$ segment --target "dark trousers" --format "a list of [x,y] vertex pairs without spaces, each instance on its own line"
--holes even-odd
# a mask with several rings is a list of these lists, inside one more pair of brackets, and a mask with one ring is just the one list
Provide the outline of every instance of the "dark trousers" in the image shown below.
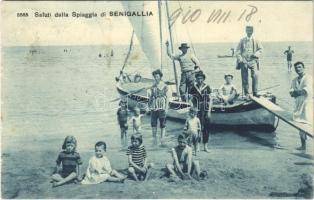
[[251,64],[250,67],[246,64],[242,64],[241,67],[241,68],[242,86],[244,91],[244,95],[247,95],[249,92],[249,83],[248,76],[249,70],[250,70],[252,81],[252,90],[253,94],[256,94],[258,90],[258,73],[257,64]]
[[194,71],[189,71],[187,72],[182,72],[181,74],[181,78],[179,88],[180,92],[179,90],[182,100],[185,100],[185,95],[194,84],[195,80],[195,76]]

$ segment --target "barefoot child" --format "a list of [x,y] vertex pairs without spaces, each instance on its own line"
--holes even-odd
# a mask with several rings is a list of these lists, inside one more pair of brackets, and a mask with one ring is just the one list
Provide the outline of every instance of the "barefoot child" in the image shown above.
[[172,152],[173,164],[167,164],[166,167],[167,171],[173,176],[177,178],[186,179],[192,179],[192,175],[195,171],[197,178],[196,176],[197,181],[200,177],[200,169],[199,162],[195,160],[192,159],[192,148],[187,145],[187,141],[184,135],[180,134],[178,137],[178,146],[172,149]]
[[140,131],[141,127],[141,117],[142,117],[144,116],[140,114],[140,109],[137,107],[135,107],[134,110],[134,116],[131,117],[131,119],[133,127],[133,133],[138,133]]
[[106,143],[101,141],[100,141],[95,144],[95,154],[89,161],[89,163],[84,180],[80,183],[85,184],[96,184],[107,181],[108,182],[123,182],[126,177],[111,168],[111,166],[110,162],[106,156]]
[[131,177],[136,181],[142,180],[146,181],[149,175],[149,170],[152,166],[152,164],[147,164],[146,156],[146,152],[145,148],[142,144],[143,140],[142,139],[142,135],[139,133],[131,135],[131,146],[128,147],[127,153],[129,165],[128,172]]
[[128,118],[128,112],[129,112],[127,108],[127,104],[126,100],[122,99],[119,104],[120,108],[119,106],[117,113],[117,118],[120,126],[121,134],[121,143],[122,147],[128,146],[127,145],[127,138],[128,122],[127,124]]
[[81,180],[80,167],[82,163],[80,156],[78,152],[76,152],[77,143],[76,139],[72,136],[67,136],[64,141],[63,145],[62,146],[63,151],[59,153],[59,155],[56,161],[57,163],[56,169],[56,173],[52,175],[52,182],[54,187],[59,186],[74,180]]
[[199,118],[197,116],[197,112],[198,112],[197,108],[191,107],[189,112],[189,116],[186,121],[185,124],[184,130],[188,139],[188,144],[192,147],[193,145],[194,152],[196,156],[196,152],[199,151],[199,146],[200,138],[201,126]]

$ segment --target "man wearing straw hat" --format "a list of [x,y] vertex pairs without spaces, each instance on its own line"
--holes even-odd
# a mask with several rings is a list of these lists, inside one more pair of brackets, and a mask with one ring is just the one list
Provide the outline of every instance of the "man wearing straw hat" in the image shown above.
[[262,52],[262,46],[256,39],[252,37],[253,33],[253,26],[246,26],[246,32],[247,36],[246,37],[241,39],[237,47],[236,54],[237,60],[237,64],[236,68],[237,70],[241,70],[242,84],[244,95],[248,95],[249,94],[248,73],[250,70],[252,81],[252,92],[254,96],[257,96],[258,86],[258,78],[259,62],[259,58]]
[[194,54],[193,54],[189,51],[189,47],[187,43],[182,43],[179,49],[181,52],[180,54],[174,55],[171,52],[169,46],[169,42],[167,41],[166,43],[168,56],[173,60],[175,60],[179,61],[181,70],[181,77],[179,89],[182,100],[185,101],[186,99],[186,95],[189,90],[193,85],[195,80],[194,71],[195,69],[199,68],[199,61]]

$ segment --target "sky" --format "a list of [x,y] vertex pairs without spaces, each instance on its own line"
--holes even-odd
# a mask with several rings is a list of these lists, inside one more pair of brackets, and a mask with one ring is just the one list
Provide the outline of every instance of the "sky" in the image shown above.
[[[71,2],[11,2],[1,2],[2,16],[1,24],[2,34],[2,45],[9,46],[48,45],[95,45],[128,44],[133,30],[127,16],[117,17],[112,17],[108,16],[109,11],[125,11],[120,2],[115,1],[89,2],[85,1]],[[174,23],[173,28],[177,42],[189,40],[195,43],[220,42],[238,42],[240,38],[244,36],[245,25],[254,25],[254,36],[262,41],[312,41],[313,37],[313,18],[312,1],[292,1],[284,2],[258,1],[254,2],[238,1],[224,1],[216,2],[210,1],[190,2],[182,1],[181,3],[174,1],[169,1],[170,15],[181,6],[183,11]],[[213,11],[220,9],[231,14],[225,23],[206,23],[209,17]],[[34,17],[35,12],[44,13],[66,12],[70,14],[69,18],[43,17]],[[182,15],[188,13],[190,9],[190,14],[197,10],[200,15],[193,23],[188,21],[184,25],[182,22]],[[97,13],[99,17],[91,18],[74,18],[70,16],[72,12],[88,13],[93,12]],[[244,19],[253,7],[257,12],[252,15],[249,23]],[[29,17],[17,17],[17,13],[27,13]],[[152,10],[154,17],[158,16],[157,10]],[[101,12],[106,12],[107,17],[100,17]],[[244,10],[246,10],[244,17],[238,20]]]

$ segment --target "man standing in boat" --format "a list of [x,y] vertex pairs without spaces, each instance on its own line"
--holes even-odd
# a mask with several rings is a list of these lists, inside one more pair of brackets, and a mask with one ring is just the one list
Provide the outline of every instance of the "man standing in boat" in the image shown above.
[[179,46],[179,50],[182,52],[176,55],[172,54],[170,49],[169,46],[169,42],[167,41],[166,43],[168,56],[173,60],[175,60],[179,61],[181,70],[181,77],[179,89],[180,94],[183,101],[186,101],[186,97],[187,93],[192,86],[193,86],[195,79],[195,72],[194,74],[195,69],[199,68],[199,61],[194,54],[192,54],[187,43],[182,43],[180,47]]
[[241,70],[242,84],[244,95],[248,95],[249,93],[248,73],[250,69],[252,80],[252,91],[254,96],[257,96],[258,86],[258,78],[259,62],[259,58],[262,52],[262,46],[257,40],[252,37],[253,33],[253,26],[246,26],[246,32],[247,36],[245,38],[241,39],[237,47],[236,54],[237,60],[237,64],[236,69]]
[[[295,104],[293,116],[293,119],[298,122],[312,124],[313,122],[313,83],[311,75],[305,74],[305,67],[303,62],[297,62],[294,64],[295,70],[295,71],[298,75],[292,82],[290,92],[290,96],[294,98],[295,98]],[[296,150],[306,150],[306,141],[307,137],[305,132],[301,131],[300,131],[299,135],[300,133],[301,146]]]
[[207,85],[204,81],[206,77],[204,73],[200,71],[195,74],[196,82],[191,88],[189,92],[189,96],[191,99],[193,106],[194,107],[195,107],[199,110],[198,113],[198,118],[200,119],[202,136],[202,140],[204,147],[204,152],[208,152],[209,131],[210,127],[210,118],[211,108],[212,102],[210,98],[210,95],[212,91],[209,85]]
[[153,141],[154,145],[157,145],[157,125],[159,119],[159,124],[161,131],[160,141],[163,146],[163,136],[165,135],[166,121],[166,114],[168,109],[169,97],[169,93],[168,86],[161,80],[163,75],[162,71],[158,69],[152,72],[155,82],[151,88],[147,90],[149,101],[149,107],[151,111],[151,125],[152,129]]

